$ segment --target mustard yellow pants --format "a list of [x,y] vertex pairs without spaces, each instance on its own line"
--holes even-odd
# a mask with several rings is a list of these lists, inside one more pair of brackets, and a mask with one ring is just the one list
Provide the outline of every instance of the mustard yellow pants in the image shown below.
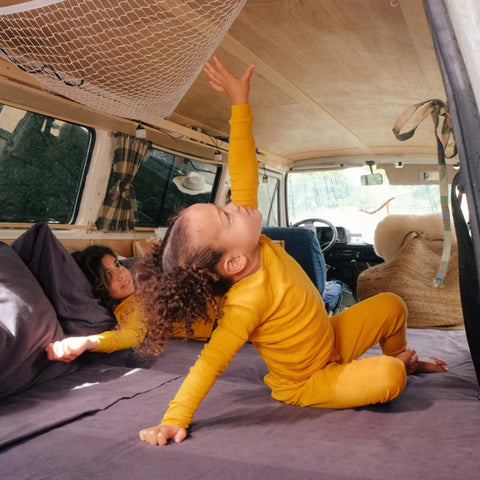
[[[293,403],[298,405],[328,408],[349,408],[387,402],[399,395],[406,385],[406,370],[403,361],[393,357],[406,349],[406,323],[407,311],[405,303],[397,295],[390,293],[382,293],[361,302],[332,317],[331,322],[335,332],[335,343],[336,361],[329,363],[322,369],[309,378],[301,388]],[[378,342],[384,355],[357,359]]]

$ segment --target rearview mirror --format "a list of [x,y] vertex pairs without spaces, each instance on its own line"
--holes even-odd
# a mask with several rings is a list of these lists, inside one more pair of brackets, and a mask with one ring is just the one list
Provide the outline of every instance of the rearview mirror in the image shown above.
[[383,184],[383,178],[382,174],[378,173],[376,174],[372,174],[362,175],[361,178],[361,185],[364,186],[375,185],[379,185]]

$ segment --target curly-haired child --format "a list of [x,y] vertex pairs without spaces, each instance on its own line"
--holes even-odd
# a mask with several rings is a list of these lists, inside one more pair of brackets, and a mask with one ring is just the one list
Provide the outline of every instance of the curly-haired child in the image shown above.
[[[182,319],[188,327],[203,319],[209,319],[208,309],[212,307],[218,316],[218,325],[167,410],[160,425],[142,430],[139,438],[153,445],[165,445],[170,438],[179,443],[185,438],[195,411],[212,386],[245,342],[250,341],[258,350],[269,370],[264,380],[271,390],[273,399],[294,405],[335,408],[347,408],[391,401],[405,388],[407,374],[416,371],[445,371],[445,362],[434,358],[420,362],[414,351],[406,348],[406,305],[397,295],[386,293],[370,298],[330,318],[325,309],[320,294],[299,265],[279,246],[261,234],[261,214],[257,209],[258,170],[252,129],[253,117],[248,101],[250,81],[254,66],[250,65],[242,77],[236,78],[214,57],[214,66],[206,61],[205,70],[214,89],[227,94],[232,103],[229,163],[233,201],[224,207],[211,204],[196,204],[182,211],[170,226],[163,242],[144,263],[137,280],[148,314],[146,346],[160,351],[169,335],[170,324]],[[383,355],[358,359],[364,352],[377,343],[382,347]]]

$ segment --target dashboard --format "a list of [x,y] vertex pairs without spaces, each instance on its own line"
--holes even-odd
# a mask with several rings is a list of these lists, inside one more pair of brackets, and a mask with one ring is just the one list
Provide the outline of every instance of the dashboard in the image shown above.
[[[320,227],[316,227],[316,233],[319,243],[322,245],[330,242],[332,238],[333,234],[332,229],[328,227],[322,226]],[[335,243],[343,244],[348,243],[348,231],[343,227],[336,227],[337,231],[337,239]]]
[[[372,266],[383,263],[383,259],[377,255],[372,244],[365,242],[360,234],[351,234],[345,227],[337,226],[337,239],[333,245],[324,255],[327,266],[327,280],[340,280],[348,286],[355,295],[357,279],[362,271]],[[317,237],[321,246],[329,243],[332,239],[333,231],[327,226],[318,226],[316,230]]]

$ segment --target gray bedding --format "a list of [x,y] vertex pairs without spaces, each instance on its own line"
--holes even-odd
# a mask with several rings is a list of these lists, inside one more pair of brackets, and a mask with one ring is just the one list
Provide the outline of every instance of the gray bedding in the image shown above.
[[130,351],[109,355],[91,355],[75,371],[0,400],[0,476],[1,480],[20,479],[125,479],[129,478],[190,479],[383,479],[478,479],[480,475],[480,402],[477,398],[479,391],[464,331],[410,330],[408,334],[410,347],[425,355],[434,353],[449,362],[449,373],[411,376],[406,389],[399,398],[388,404],[348,410],[302,408],[283,404],[273,400],[262,379],[267,370],[252,344],[245,345],[211,391],[197,412],[188,437],[183,443],[153,448],[138,440],[138,430],[159,423],[166,408],[203,345],[194,341],[172,340],[163,355],[146,368],[139,368]]

